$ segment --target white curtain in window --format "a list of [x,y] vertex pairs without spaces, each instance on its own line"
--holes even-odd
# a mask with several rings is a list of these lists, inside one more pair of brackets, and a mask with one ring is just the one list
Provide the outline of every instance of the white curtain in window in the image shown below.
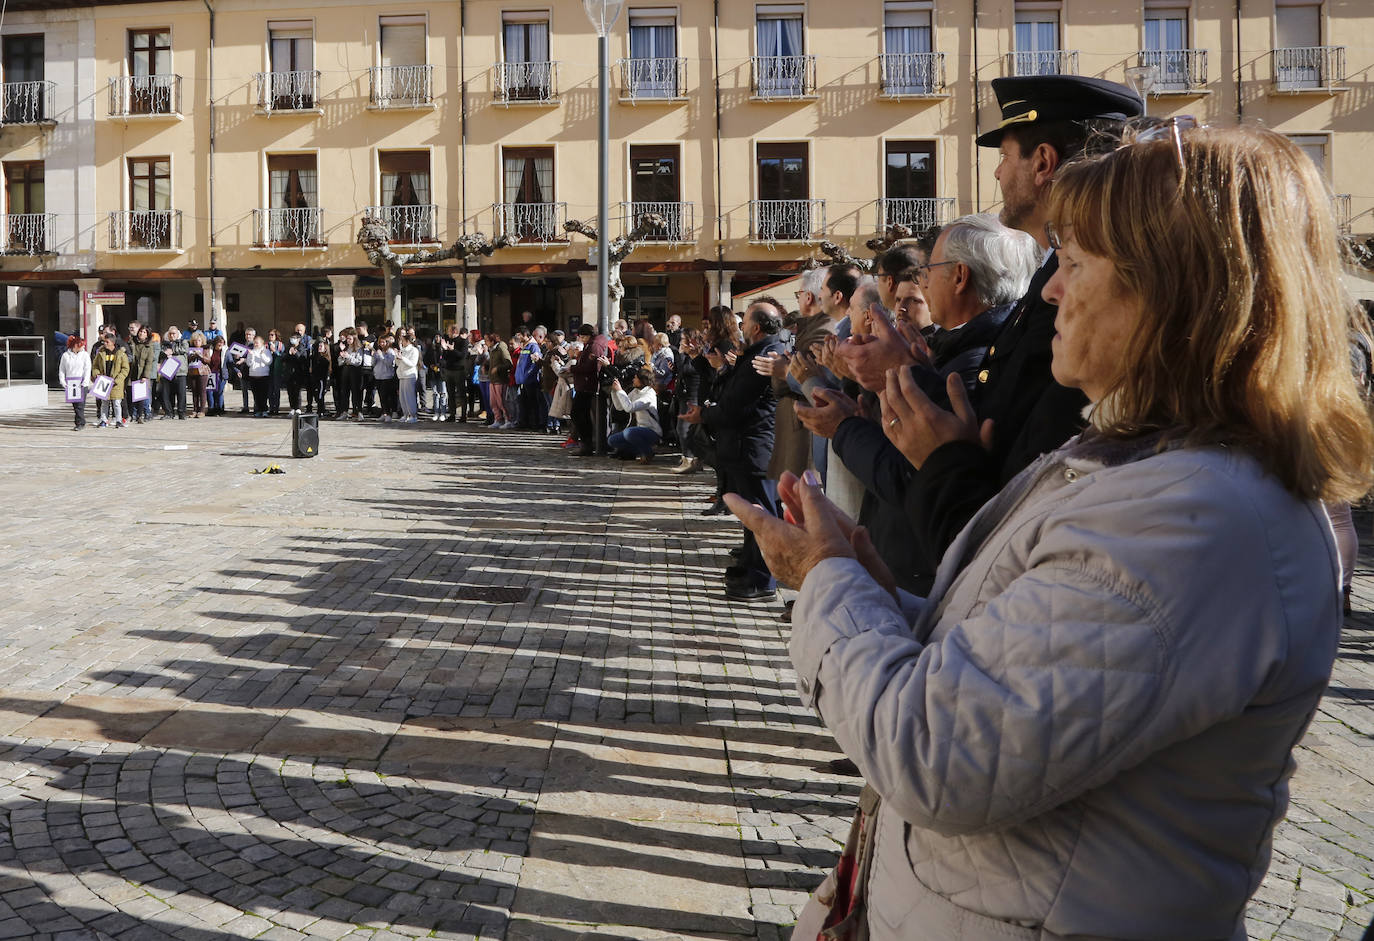
[[504,203],[511,203],[519,202],[521,183],[523,177],[525,164],[524,158],[505,157],[504,162]]
[[552,201],[553,188],[552,167],[552,157],[536,157],[533,161],[538,194],[537,202],[546,203]]
[[152,210],[166,210],[170,208],[170,177],[161,175],[164,170],[165,165],[159,164],[159,176],[154,181],[153,199]]
[[411,184],[414,192],[417,204],[423,206],[430,204],[430,181],[428,172],[418,171],[412,171],[410,175]]
[[298,184],[300,188],[302,206],[313,208],[318,205],[318,177],[316,169],[303,169],[298,171]]
[[529,41],[529,62],[549,62],[549,36],[547,23],[530,24],[528,29]]
[[928,53],[932,51],[931,32],[931,17],[929,11],[906,11],[902,12],[888,12],[885,16],[885,51],[889,54]]
[[504,28],[504,57],[506,62],[529,62],[525,39],[526,35],[524,24],[507,24]]
[[398,200],[401,174],[393,171],[381,171],[381,191],[384,206],[398,205]]
[[290,171],[273,169],[269,172],[270,201],[268,206],[273,209],[280,209],[287,208],[287,194],[289,185]]
[[788,17],[760,17],[757,21],[757,55],[771,57],[795,56],[803,54],[802,41],[802,17]]
[[632,19],[630,27],[630,58],[641,59],[672,58],[676,57],[675,31],[671,24],[654,24]]

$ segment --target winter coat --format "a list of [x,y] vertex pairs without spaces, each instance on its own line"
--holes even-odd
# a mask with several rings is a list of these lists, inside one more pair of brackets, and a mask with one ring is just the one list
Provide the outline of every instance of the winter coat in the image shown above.
[[1112,938],[1245,939],[1244,906],[1267,868],[1274,827],[1286,811],[1293,750],[1315,712],[1330,674],[1341,625],[1337,550],[1321,504],[1293,497],[1253,459],[1236,449],[1178,447],[1159,453],[1157,436],[1125,443],[1089,433],[1034,463],[977,513],[945,554],[928,601],[903,596],[903,609],[851,559],[826,559],[808,574],[794,611],[790,652],[801,692],[883,799],[869,889],[872,941],[1045,941]]
[[490,346],[488,353],[487,373],[489,382],[498,385],[504,385],[508,383],[511,377],[512,369],[512,363],[508,347],[504,342],[498,342]]
[[703,409],[702,418],[707,430],[715,436],[717,453],[720,463],[740,472],[758,476],[765,476],[773,447],[776,400],[773,396],[770,377],[758,375],[752,361],[759,356],[783,350],[776,337],[766,335],[739,355],[734,365],[717,386],[715,403]]
[[123,350],[117,347],[113,352],[106,352],[103,348],[93,353],[91,373],[93,377],[108,375],[115,381],[108,397],[111,400],[123,400],[130,371],[129,359]]
[[143,379],[153,379],[156,375],[158,360],[158,351],[157,346],[151,339],[146,342],[134,341],[130,347],[130,380]]
[[189,347],[187,341],[183,338],[175,341],[164,339],[161,343],[160,352],[163,360],[174,359],[179,363],[175,377],[186,377],[188,364],[187,360]]

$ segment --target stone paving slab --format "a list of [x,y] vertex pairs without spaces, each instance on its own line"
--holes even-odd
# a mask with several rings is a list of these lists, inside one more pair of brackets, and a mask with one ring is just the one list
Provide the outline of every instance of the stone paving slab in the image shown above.
[[[449,425],[324,424],[319,458],[290,461],[286,422],[232,418],[71,433],[61,408],[0,419],[0,467],[8,511],[0,521],[0,559],[8,589],[0,595],[0,939],[481,938],[532,941],[781,938],[837,854],[859,786],[826,770],[834,743],[796,699],[777,605],[728,606],[717,581],[739,528],[728,519],[702,519],[706,482],[670,476],[664,467],[574,460],[547,437]],[[1300,752],[1292,812],[1277,832],[1274,866],[1248,914],[1252,939],[1356,938],[1374,914],[1374,750],[1374,581],[1365,557],[1333,685]],[[286,475],[252,475],[270,462],[283,464]]]

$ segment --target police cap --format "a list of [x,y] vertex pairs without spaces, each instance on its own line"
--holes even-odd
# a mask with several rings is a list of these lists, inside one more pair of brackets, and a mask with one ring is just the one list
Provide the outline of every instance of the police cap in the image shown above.
[[979,146],[999,147],[1004,131],[1009,127],[1054,121],[1095,119],[1124,121],[1142,115],[1145,110],[1141,98],[1128,87],[1105,79],[1067,75],[1008,77],[993,79],[991,84],[1002,112],[1002,119],[998,127],[979,136],[976,141]]

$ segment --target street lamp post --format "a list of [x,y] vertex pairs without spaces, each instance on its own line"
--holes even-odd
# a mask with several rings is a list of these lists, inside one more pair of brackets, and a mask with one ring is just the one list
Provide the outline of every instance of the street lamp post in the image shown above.
[[608,36],[624,5],[624,0],[584,0],[585,11],[598,36],[598,219],[597,266],[598,302],[597,319],[598,333],[609,334],[609,194],[609,57]]
[[1155,65],[1139,65],[1126,68],[1125,73],[1127,81],[1131,88],[1141,97],[1144,113],[1148,115],[1148,97],[1160,79],[1160,68]]

